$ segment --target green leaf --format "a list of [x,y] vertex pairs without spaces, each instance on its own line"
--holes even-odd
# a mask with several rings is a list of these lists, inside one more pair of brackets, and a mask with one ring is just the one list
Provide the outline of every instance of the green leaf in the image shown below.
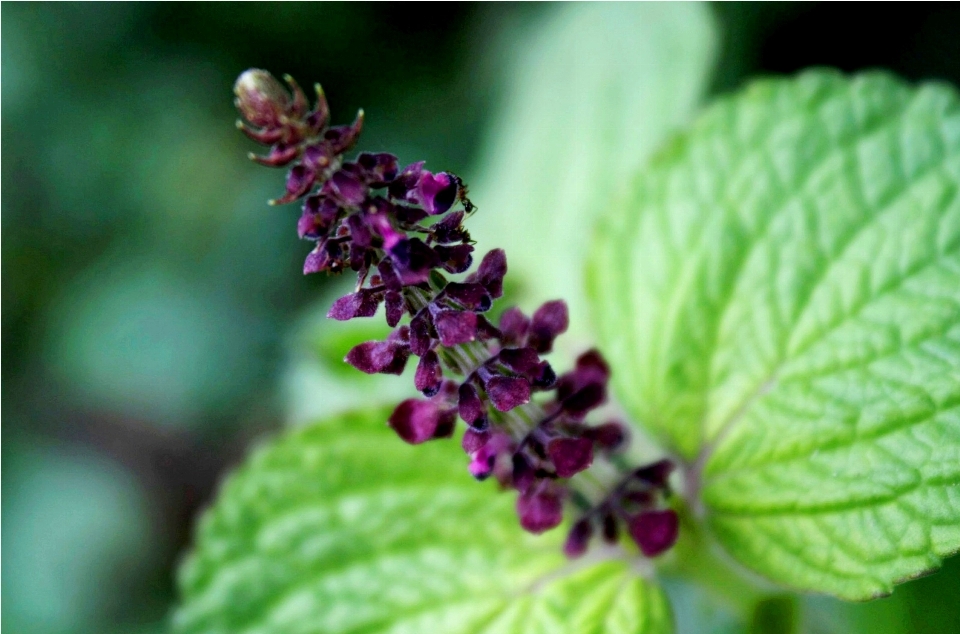
[[710,7],[695,3],[571,3],[554,6],[535,26],[513,36],[510,43],[522,42],[509,64],[513,71],[503,101],[481,154],[479,174],[469,177],[472,198],[480,210],[467,224],[481,251],[498,247],[507,251],[510,273],[507,278],[529,311],[545,300],[563,298],[569,305],[571,332],[557,342],[566,352],[595,342],[589,327],[582,271],[589,247],[587,228],[673,129],[687,123],[699,104],[714,64],[718,38]]
[[620,398],[632,415],[687,461],[688,490],[716,538],[741,563],[782,584],[856,600],[890,592],[894,583],[937,567],[942,557],[960,549],[960,104],[953,88],[932,84],[914,88],[881,73],[847,77],[820,70],[787,80],[761,81],[711,107],[692,128],[657,155],[625,202],[608,215],[598,234],[590,274],[593,303]]
[[195,549],[178,576],[182,602],[174,621],[180,633],[285,634],[356,632],[605,632],[656,633],[672,631],[669,610],[660,588],[636,574],[629,561],[566,562],[561,553],[561,530],[537,538],[520,530],[513,507],[514,496],[474,482],[465,471],[465,459],[453,442],[436,442],[414,447],[402,444],[384,424],[386,410],[347,415],[288,433],[259,451],[225,484],[216,503],[201,521]]

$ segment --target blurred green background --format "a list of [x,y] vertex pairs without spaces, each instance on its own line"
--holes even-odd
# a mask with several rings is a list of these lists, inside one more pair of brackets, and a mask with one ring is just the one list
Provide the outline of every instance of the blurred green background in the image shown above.
[[[307,246],[295,240],[295,210],[264,205],[282,189],[283,176],[245,161],[250,144],[233,128],[232,81],[245,67],[258,66],[324,84],[336,122],[346,122],[362,104],[368,122],[361,145],[470,177],[483,169],[479,150],[510,77],[512,52],[533,37],[553,5],[396,4],[2,4],[2,449],[3,627],[28,634],[160,632],[174,597],[172,573],[189,540],[192,524],[227,468],[239,461],[251,443],[291,420],[349,405],[370,386],[303,409],[296,393],[329,379],[314,361],[343,356],[337,336],[317,336],[317,307],[331,281],[298,274]],[[722,41],[710,94],[731,90],[758,73],[788,73],[816,64],[852,71],[883,66],[912,80],[943,79],[960,86],[960,12],[955,6],[870,6],[857,10],[829,5],[732,5],[712,6]],[[955,557],[942,572],[903,587],[890,599],[854,606],[819,598],[800,602],[805,632],[960,632],[960,564]],[[683,631],[743,631],[696,591],[674,583],[678,623]],[[759,610],[750,631],[777,632],[778,625]]]

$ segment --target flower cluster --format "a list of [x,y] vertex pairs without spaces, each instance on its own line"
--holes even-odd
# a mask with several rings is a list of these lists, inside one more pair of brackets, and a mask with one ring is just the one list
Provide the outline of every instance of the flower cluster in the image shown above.
[[[589,468],[597,457],[609,457],[626,446],[626,427],[615,420],[592,427],[584,419],[606,401],[609,368],[597,350],[580,355],[573,370],[559,376],[543,357],[569,325],[565,302],[549,301],[529,316],[514,308],[505,310],[495,324],[485,316],[502,294],[507,262],[503,250],[488,251],[474,272],[457,281],[447,279],[472,268],[474,248],[463,222],[474,209],[461,180],[453,174],[427,172],[422,162],[400,168],[394,155],[361,153],[352,162],[344,157],[357,141],[363,122],[362,110],[351,126],[327,127],[329,109],[318,85],[316,106],[311,109],[301,88],[288,76],[289,91],[266,71],[250,70],[241,75],[235,86],[237,108],[253,128],[240,124],[250,138],[272,147],[266,156],[253,158],[267,166],[290,166],[284,195],[272,202],[277,205],[303,199],[303,213],[297,226],[300,237],[317,243],[305,260],[304,273],[354,271],[358,274],[355,291],[335,301],[327,316],[339,320],[375,316],[382,303],[387,322],[394,330],[386,340],[361,343],[348,353],[346,361],[365,373],[402,374],[411,355],[419,358],[413,382],[425,398],[407,399],[398,405],[387,422],[405,442],[415,444],[452,435],[458,417],[468,425],[461,443],[470,460],[468,470],[477,479],[493,478],[518,492],[517,509],[523,528],[537,534],[561,524],[565,502],[577,491],[574,476]],[[629,471],[603,497],[581,505],[581,513],[570,532],[565,549],[569,556],[582,555],[597,526],[606,540],[617,541],[622,523],[647,557],[669,549],[677,537],[677,514],[663,506],[671,463],[664,461]]]

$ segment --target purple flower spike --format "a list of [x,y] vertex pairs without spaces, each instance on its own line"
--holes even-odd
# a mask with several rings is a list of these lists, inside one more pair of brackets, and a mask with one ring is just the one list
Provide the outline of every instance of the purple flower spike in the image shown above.
[[[269,148],[265,156],[250,156],[258,163],[274,167],[290,165],[283,194],[274,204],[304,200],[296,230],[301,238],[317,242],[304,261],[303,273],[356,271],[357,288],[334,302],[327,316],[340,321],[376,315],[382,302],[386,321],[394,330],[385,341],[368,341],[352,348],[344,360],[365,373],[401,374],[411,354],[419,357],[413,383],[426,399],[407,399],[398,405],[387,422],[403,440],[414,445],[452,434],[457,415],[468,424],[461,443],[469,458],[469,471],[477,480],[493,476],[501,486],[518,492],[517,509],[523,528],[538,534],[560,524],[567,495],[583,484],[576,476],[601,459],[623,472],[602,497],[593,499],[570,529],[564,549],[569,558],[582,556],[596,532],[612,543],[626,529],[647,556],[659,555],[677,540],[677,514],[666,509],[672,463],[668,460],[629,469],[608,455],[627,444],[627,426],[613,421],[594,427],[585,422],[587,413],[606,401],[609,369],[597,351],[579,356],[574,369],[558,377],[543,355],[553,350],[555,338],[568,329],[568,311],[564,301],[546,302],[530,317],[514,307],[503,312],[497,327],[484,315],[503,294],[508,261],[502,249],[486,252],[473,274],[474,244],[463,223],[476,210],[461,179],[452,173],[427,171],[421,161],[400,169],[394,154],[361,152],[353,161],[346,154],[357,142],[365,119],[361,110],[353,124],[329,127],[329,106],[318,84],[314,109],[294,79],[284,76],[286,86],[261,69],[244,72],[235,83],[236,104],[244,120],[237,125],[249,138]],[[552,394],[520,412],[510,412],[531,402],[534,391]],[[398,325],[409,314],[409,325]]]
[[568,478],[588,468],[593,463],[593,443],[585,438],[560,438],[551,441],[547,448],[547,452],[555,467],[558,476],[562,478]]
[[455,410],[443,409],[436,402],[414,399],[407,399],[400,403],[391,415],[388,422],[390,427],[394,429],[403,440],[411,444],[419,444],[435,438],[449,437],[452,433],[455,421],[456,414]]
[[537,491],[529,491],[520,495],[517,500],[517,511],[523,528],[531,533],[539,534],[555,527],[561,523],[563,514],[562,501],[559,495],[549,487],[545,487]]
[[639,514],[629,521],[629,532],[643,554],[648,557],[655,557],[670,548],[677,540],[679,525],[678,517],[675,511],[669,509],[661,511],[646,511]]
[[359,317],[370,317],[375,314],[383,297],[383,292],[369,289],[361,289],[360,291],[346,295],[336,300],[327,314],[327,317],[340,321],[344,321]]
[[569,533],[566,541],[564,545],[564,552],[567,557],[572,558],[577,558],[583,555],[586,551],[591,537],[593,533],[593,525],[589,518],[583,518],[574,524]]
[[430,350],[421,357],[415,375],[415,387],[427,397],[431,397],[435,395],[439,392],[442,382],[442,372],[438,355],[434,350]]
[[566,303],[560,300],[545,302],[534,314],[530,326],[529,344],[538,352],[543,353],[550,352],[555,338],[567,330],[568,326],[568,313]]
[[351,349],[344,360],[359,370],[369,374],[381,373],[398,375],[403,373],[409,354],[409,346],[404,344],[388,340],[387,342],[373,341],[360,344]]
[[487,392],[494,405],[499,411],[504,412],[511,410],[530,401],[531,393],[531,386],[525,379],[497,376],[490,379],[486,385]]

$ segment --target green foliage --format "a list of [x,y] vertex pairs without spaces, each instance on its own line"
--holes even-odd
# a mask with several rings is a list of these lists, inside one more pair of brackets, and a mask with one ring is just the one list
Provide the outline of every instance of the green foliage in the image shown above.
[[[584,232],[672,130],[689,122],[704,93],[715,58],[718,36],[709,6],[695,3],[571,3],[556,7],[527,40],[515,59],[502,113],[494,121],[477,177],[467,176],[479,213],[468,223],[480,249],[504,248],[508,255],[510,279],[527,310],[545,301],[563,297],[570,310],[571,332],[558,342],[567,351],[594,344],[583,286],[583,265],[590,245]],[[548,244],[540,245],[535,236],[549,236]]]
[[258,451],[223,487],[217,502],[202,520],[194,553],[180,571],[182,605],[174,621],[180,633],[433,632],[610,632],[653,633],[670,631],[670,615],[662,592],[619,561],[567,564],[560,552],[561,530],[536,538],[519,529],[513,507],[513,496],[499,493],[490,485],[479,485],[467,476],[463,456],[447,441],[413,447],[402,444],[384,424],[388,411],[350,414],[289,433]]
[[688,492],[714,536],[739,562],[786,586],[860,599],[890,592],[893,584],[938,566],[941,557],[960,549],[960,105],[953,89],[935,84],[913,89],[882,73],[849,78],[819,70],[790,80],[761,81],[710,108],[686,135],[676,138],[640,177],[630,197],[609,214],[599,232],[590,273],[595,312],[620,399],[630,414],[688,462]]

